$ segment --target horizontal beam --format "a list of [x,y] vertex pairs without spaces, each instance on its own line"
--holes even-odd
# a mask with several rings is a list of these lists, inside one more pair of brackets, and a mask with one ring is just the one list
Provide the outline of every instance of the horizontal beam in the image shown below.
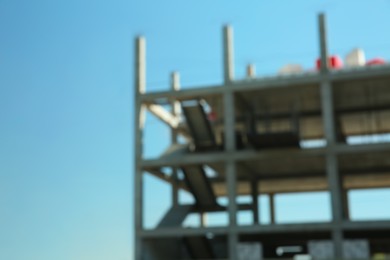
[[218,95],[222,95],[226,91],[231,91],[235,92],[240,91],[247,91],[260,89],[277,88],[282,88],[296,86],[300,86],[308,84],[319,84],[322,76],[317,73],[309,73],[307,74],[303,74],[287,76],[280,76],[263,78],[239,80],[231,82],[228,87],[224,85],[205,86],[200,88],[192,88],[179,91],[169,91],[146,93],[140,97],[143,102],[148,103],[158,101],[158,103],[168,103],[174,100],[181,100],[200,99],[207,96]]
[[337,145],[333,148],[335,153],[340,154],[351,154],[358,153],[371,152],[375,152],[390,151],[390,141],[389,143],[385,143],[367,144],[357,145],[339,144]]
[[152,103],[156,102],[160,104],[167,104],[173,101],[181,101],[195,99],[200,99],[206,96],[218,95],[222,94],[225,89],[224,85],[211,85],[209,86],[204,86],[201,88],[196,88],[196,87],[188,89],[183,89],[179,91],[168,91],[154,92],[146,93],[140,96],[142,102],[147,103]]
[[214,228],[216,227],[208,228],[202,227],[192,228],[175,227],[171,228],[158,228],[151,230],[144,230],[139,233],[140,237],[145,238],[171,237],[193,236],[197,236],[202,235],[204,236],[211,233],[215,235],[225,235],[228,233],[228,229],[226,227],[222,227]]
[[[261,192],[261,194],[286,193],[303,192],[328,191],[328,182],[326,176],[322,177],[292,178],[259,181],[258,188]],[[369,174],[349,175],[344,177],[344,189],[364,189],[383,188],[390,187],[390,173],[384,174]],[[249,181],[240,181],[237,185],[237,195],[251,195],[251,187]],[[226,196],[227,194],[225,183],[216,183],[212,185],[217,196]]]
[[[380,112],[390,110],[390,104],[383,105],[358,106],[347,108],[335,108],[335,112],[337,116],[353,114],[367,113],[372,112]],[[266,116],[272,120],[286,120],[291,121],[292,112],[288,111],[289,112],[282,112],[270,113]],[[321,117],[322,113],[319,109],[315,110],[301,110],[298,115],[300,119],[314,117]],[[235,121],[237,123],[246,122],[248,116],[236,116]],[[256,120],[264,120],[264,113],[253,114]],[[219,118],[213,122],[214,125],[223,124],[223,119]],[[241,110],[252,111],[256,111],[248,106]],[[243,107],[245,106],[241,105]],[[239,102],[242,103],[244,102]]]
[[[287,224],[265,225],[237,226],[231,228],[237,233],[248,234],[252,234],[254,233],[259,234],[282,233],[307,232],[326,231],[330,231],[333,223],[313,223],[303,224]],[[223,227],[210,227],[184,228],[180,227],[166,228],[158,228],[151,230],[147,230],[141,231],[140,236],[144,238],[172,237],[193,236],[206,235],[210,234],[217,235],[226,235],[228,231],[227,225]]]
[[[293,192],[303,192],[320,191],[324,191],[328,189],[326,178],[324,177],[307,177],[309,178],[291,179],[284,179],[270,180],[258,181],[258,189],[261,194],[288,193]],[[242,182],[241,181],[237,183],[237,195],[251,195],[251,186],[249,181]],[[213,186],[216,196],[227,196],[226,183],[215,183]]]
[[[227,210],[228,209],[224,206],[216,206],[204,208],[200,208],[195,204],[183,204],[179,206],[182,207],[191,207],[191,210],[189,210],[193,213],[201,213],[220,212],[226,212]],[[240,203],[242,204],[237,204],[238,210],[243,211],[251,210],[253,209],[253,205],[252,204],[244,203]],[[176,207],[178,206],[173,206]]]
[[[305,176],[294,176],[282,178],[263,178],[263,180],[259,182],[259,189],[261,190],[261,194],[284,193],[299,192],[304,192],[327,191],[328,189],[326,178],[318,175],[309,175]],[[357,175],[350,175],[344,177],[345,182],[344,189],[364,189],[383,188],[390,187],[390,177],[389,173],[376,173],[364,174],[360,173]],[[249,180],[240,180],[238,183],[238,189],[237,191],[238,195],[250,195],[250,187]],[[213,188],[217,196],[226,196],[226,185],[224,181],[213,182]],[[149,172],[154,176],[162,180],[172,184],[173,180],[163,174],[154,172]],[[189,191],[184,182],[178,182],[178,188]],[[250,209],[250,205],[240,205],[240,210],[246,210]],[[220,209],[215,211],[222,211]]]
[[382,221],[346,221],[342,223],[342,226],[344,230],[352,231],[357,230],[355,231],[366,230],[390,230],[390,222],[389,220],[386,220]]
[[[333,223],[329,222],[322,222],[318,223],[309,223],[287,224],[281,224],[259,225],[259,224],[247,226],[238,226],[233,228],[236,233],[243,234],[274,234],[297,233],[301,233],[330,232],[333,227]],[[144,238],[174,237],[191,236],[205,235],[209,234],[218,235],[226,235],[228,231],[227,227],[207,227],[191,228],[173,227],[171,228],[158,228],[151,230],[144,230],[140,232],[140,236]],[[341,228],[346,231],[375,230],[390,230],[390,221],[345,221],[341,224]]]
[[255,150],[250,149],[233,152],[225,152],[221,151],[198,153],[190,153],[172,158],[167,159],[163,158],[143,160],[141,164],[143,168],[147,170],[154,167],[177,166],[196,164],[207,164],[221,162],[232,161],[270,160],[268,159],[299,158],[310,156],[321,156],[326,154],[331,149],[338,154],[350,154],[368,152],[373,152],[390,151],[390,143],[378,143],[376,144],[350,145],[346,144],[338,144],[331,148],[326,147],[309,149],[298,149],[294,148],[290,149],[283,148],[279,149],[270,149],[259,152]]
[[310,223],[288,224],[281,224],[259,225],[254,225],[238,227],[238,232],[245,234],[260,234],[283,233],[293,233],[297,232],[302,233],[307,232],[330,231],[332,227],[332,223],[329,222],[325,223]]
[[141,162],[143,169],[148,171],[152,168],[156,167],[173,166],[179,166],[195,164],[206,164],[214,162],[221,162],[225,160],[226,156],[232,156],[222,152],[206,152],[208,153],[191,154],[187,154],[183,156],[178,156],[174,158],[168,158],[170,159],[162,158],[145,160]]
[[[251,79],[237,80],[230,83],[229,86],[230,91],[246,91],[273,88],[278,88],[298,86],[309,84],[319,84],[324,76],[316,72],[308,73],[296,74],[285,76],[276,75],[271,77],[266,77]],[[184,100],[204,98],[205,96],[216,95],[221,95],[228,88],[224,85],[211,85],[209,86],[204,86],[200,88],[194,87],[179,91],[169,91],[145,93],[140,97],[142,101],[148,103],[158,101],[168,104],[170,101],[177,100]],[[330,70],[330,73],[326,76],[331,81],[355,80],[364,79],[368,79],[374,77],[388,77],[390,74],[390,65],[383,65],[381,66],[367,66],[356,69],[352,69]]]
[[331,70],[330,70],[328,75],[330,80],[335,81],[354,80],[367,79],[375,77],[389,77],[390,73],[390,64],[385,64],[387,65],[373,66],[366,66],[358,68],[351,69]]
[[[260,173],[250,169],[246,170],[245,171],[246,167],[242,167],[238,172],[239,173],[246,171],[246,175],[242,174],[236,179],[239,181],[251,181],[255,179],[259,181],[273,180],[294,179],[304,179],[310,177],[322,177],[326,176],[325,168],[324,171],[292,172],[288,173]],[[354,176],[358,175],[375,176],[375,174],[390,174],[390,167],[386,166],[376,166],[372,167],[353,169],[339,169],[340,175],[345,176]],[[223,183],[226,181],[224,175],[218,175],[220,176],[208,178],[211,183]]]
[[309,72],[309,73],[286,75],[282,76],[278,75],[271,77],[266,77],[251,79],[246,79],[233,82],[232,86],[232,90],[235,92],[257,90],[273,88],[273,89],[278,88],[282,88],[298,86],[315,84],[319,84],[323,76],[316,72]]
[[219,162],[234,161],[261,160],[275,159],[292,158],[300,158],[308,156],[312,156],[325,155],[327,151],[323,148],[307,149],[298,149],[295,148],[291,149],[272,149],[265,151],[260,152],[250,149],[246,150],[242,150],[234,152],[225,152],[221,151],[200,153],[190,153],[179,157],[167,159],[163,158],[147,160],[142,161],[142,167],[145,169],[152,167],[178,166],[182,165],[201,164],[207,164]]

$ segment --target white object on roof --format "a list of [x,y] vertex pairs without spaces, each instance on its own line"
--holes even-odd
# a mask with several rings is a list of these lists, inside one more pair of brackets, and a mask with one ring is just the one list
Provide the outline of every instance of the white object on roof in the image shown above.
[[247,77],[250,78],[254,78],[256,73],[255,66],[254,64],[248,64],[247,67]]
[[356,48],[346,55],[345,60],[345,65],[348,67],[355,67],[364,66],[366,62],[365,55],[364,51],[362,49]]
[[303,69],[301,65],[297,64],[286,64],[280,69],[279,70],[278,74],[281,75],[292,74],[299,73],[303,72]]

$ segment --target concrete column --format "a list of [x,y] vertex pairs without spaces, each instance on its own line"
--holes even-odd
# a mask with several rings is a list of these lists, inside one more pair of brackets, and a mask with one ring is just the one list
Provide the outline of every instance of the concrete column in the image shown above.
[[335,259],[343,259],[343,244],[344,238],[342,229],[338,227],[334,227],[332,230],[332,238],[334,246]]
[[334,147],[336,141],[335,134],[334,112],[333,105],[333,93],[331,83],[326,79],[324,79],[321,83],[320,89],[322,108],[322,118],[324,129],[324,133],[327,144],[328,147],[333,148],[333,145]]
[[350,220],[349,202],[348,192],[350,191],[347,189],[343,189],[342,193],[343,199],[343,204],[344,208],[343,212],[343,216],[345,220]]
[[227,185],[229,204],[228,203],[229,223],[229,227],[235,227],[237,223],[237,219],[236,215],[237,211],[236,194],[236,177],[235,179],[236,167],[235,162],[227,162],[226,167],[226,175],[227,181],[226,185]]
[[341,225],[344,218],[343,213],[344,208],[342,203],[343,201],[342,190],[340,186],[340,181],[338,169],[338,160],[336,154],[328,154],[326,158],[326,169],[328,181],[329,188],[331,197],[332,219],[333,220],[332,235],[335,251],[335,258],[342,258],[343,254],[343,250],[342,246],[343,242],[343,232],[341,228]]
[[253,213],[253,223],[256,224],[260,222],[259,219],[259,204],[258,195],[259,197],[258,188],[258,183],[257,179],[253,179],[251,182],[251,193],[252,197]]
[[[226,181],[229,202],[228,206],[229,222],[228,231],[228,251],[229,259],[233,260],[237,259],[237,254],[236,250],[238,241],[238,236],[235,230],[237,223],[237,218],[236,187],[237,183],[236,176],[236,161],[225,161]],[[234,100],[234,96],[233,92],[227,89],[223,95],[224,115],[224,129],[225,133],[224,138],[225,148],[225,152],[229,153],[234,152],[236,147],[235,134],[235,117]]]
[[320,52],[321,68],[320,68],[322,72],[327,72],[328,68],[328,56],[327,41],[326,36],[327,38],[326,23],[326,19],[324,14],[322,12],[318,17],[318,25],[320,45]]
[[234,78],[234,58],[233,37],[233,30],[230,26],[226,25],[223,30],[223,43],[224,51],[223,55],[224,59],[224,80],[225,84],[227,84],[231,82]]
[[203,212],[201,213],[200,214],[200,226],[202,227],[206,227],[207,223],[207,213]]
[[234,152],[236,148],[235,131],[235,111],[234,104],[235,106],[234,97],[234,93],[227,89],[223,95],[224,121],[224,140],[225,148],[226,152]]
[[275,224],[276,223],[275,206],[274,194],[269,194],[269,198],[270,214],[270,220],[271,224]]
[[135,232],[136,236],[135,241],[135,259],[140,260],[142,257],[142,241],[140,234],[143,228],[143,214],[142,210],[143,196],[143,173],[141,165],[143,150],[143,132],[145,117],[145,109],[141,101],[140,96],[145,92],[146,80],[146,48],[145,39],[142,37],[138,37],[135,41],[135,106],[134,127],[135,137],[134,141],[135,149],[135,158],[134,191],[135,219]]
[[236,249],[238,241],[238,236],[234,228],[237,226],[237,215],[236,192],[236,165],[234,161],[230,161],[226,163],[226,171],[228,196],[229,201],[228,208],[229,219],[228,236],[228,246],[229,244],[228,250],[229,260],[233,260],[237,259],[237,255]]
[[344,209],[343,205],[342,184],[338,169],[338,159],[336,154],[333,149],[336,143],[335,126],[332,85],[329,79],[328,56],[326,33],[326,23],[324,14],[320,14],[318,17],[321,61],[321,69],[322,79],[320,89],[321,96],[322,116],[325,137],[327,142],[326,169],[329,189],[331,197],[332,217],[333,222],[332,235],[335,251],[335,258],[342,258],[342,252],[343,233],[341,225],[344,218],[343,213]]
[[[177,167],[172,167],[172,175],[173,179],[172,190],[172,205],[177,207],[178,203],[178,175],[178,171]],[[175,72],[174,71],[171,75],[171,90],[176,91],[180,90],[180,78],[179,73]],[[180,102],[174,100],[171,104],[172,108],[171,110],[172,114],[176,117],[179,117],[180,113]],[[178,142],[178,134],[176,130],[172,128],[171,129],[171,143],[173,144],[177,144]]]
[[[234,152],[236,147],[235,146],[236,141],[235,141],[234,102],[234,94],[230,91],[226,91],[223,96],[224,100],[224,137],[225,151],[229,153],[230,152]],[[229,202],[228,211],[229,209],[229,220],[230,226],[236,226],[236,212],[237,208],[236,201],[236,166],[234,161],[227,161],[225,165],[227,182],[227,187]]]
[[326,168],[329,187],[331,194],[331,198],[332,208],[333,214],[332,214],[334,223],[335,222],[340,223],[343,219],[344,218],[342,200],[343,202],[343,197],[342,190],[340,186],[340,182],[338,174],[338,160],[336,156],[332,154],[328,154],[326,160]]
[[228,259],[231,260],[236,260],[238,257],[237,252],[237,248],[239,241],[238,234],[235,232],[229,232],[228,237]]

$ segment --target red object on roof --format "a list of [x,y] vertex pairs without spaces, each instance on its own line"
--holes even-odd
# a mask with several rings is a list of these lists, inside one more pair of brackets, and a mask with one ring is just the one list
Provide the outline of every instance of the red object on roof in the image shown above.
[[[333,56],[328,57],[328,66],[331,68],[335,69],[339,69],[343,67],[343,64],[342,59],[338,56],[335,55]],[[321,67],[321,60],[320,58],[316,60],[316,68],[318,71]]]
[[384,59],[380,58],[374,58],[366,62],[366,65],[370,66],[373,65],[381,65],[386,63],[386,61]]

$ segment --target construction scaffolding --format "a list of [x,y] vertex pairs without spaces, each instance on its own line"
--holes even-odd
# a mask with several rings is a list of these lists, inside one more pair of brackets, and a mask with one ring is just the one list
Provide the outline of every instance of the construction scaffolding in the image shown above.
[[[223,28],[224,80],[223,85],[180,90],[179,74],[173,72],[170,91],[146,93],[145,39],[141,37],[136,39],[135,50],[135,199],[135,259],[260,259],[281,257],[276,250],[282,246],[286,249],[299,248],[299,254],[311,255],[314,259],[362,259],[371,257],[377,253],[390,253],[390,221],[352,221],[349,216],[348,191],[358,189],[390,187],[390,142],[352,145],[347,142],[347,137],[390,133],[390,65],[364,66],[358,68],[332,69],[329,65],[326,34],[325,16],[321,14],[318,18],[320,57],[320,70],[307,73],[301,73],[262,78],[253,77],[253,67],[248,68],[248,79],[234,80],[233,30],[228,26]],[[274,195],[289,192],[307,192],[326,191],[330,192],[332,218],[331,222],[290,224],[275,224]],[[143,174],[150,174],[170,184],[172,188],[172,205],[155,229],[145,229],[143,223]],[[143,134],[146,109],[172,129],[172,146],[157,159],[143,159]],[[204,216],[212,212],[225,212],[228,217],[228,225],[221,227],[210,227],[204,222],[197,228],[186,228],[181,225],[187,216],[194,213]],[[271,224],[259,223],[259,194],[267,194],[270,198]],[[253,217],[253,225],[237,225],[237,214],[242,211],[250,211]],[[184,190],[192,194],[195,200],[193,204],[179,204],[178,190]],[[300,147],[303,140],[324,140],[324,146],[307,149]],[[237,201],[237,196],[250,195],[252,199],[248,204]],[[221,204],[217,198],[226,197],[229,203]],[[206,173],[206,167],[214,172],[213,177]],[[162,105],[171,105],[171,111],[166,110]],[[168,174],[166,168],[172,169]],[[179,141],[179,135],[184,141]]]

